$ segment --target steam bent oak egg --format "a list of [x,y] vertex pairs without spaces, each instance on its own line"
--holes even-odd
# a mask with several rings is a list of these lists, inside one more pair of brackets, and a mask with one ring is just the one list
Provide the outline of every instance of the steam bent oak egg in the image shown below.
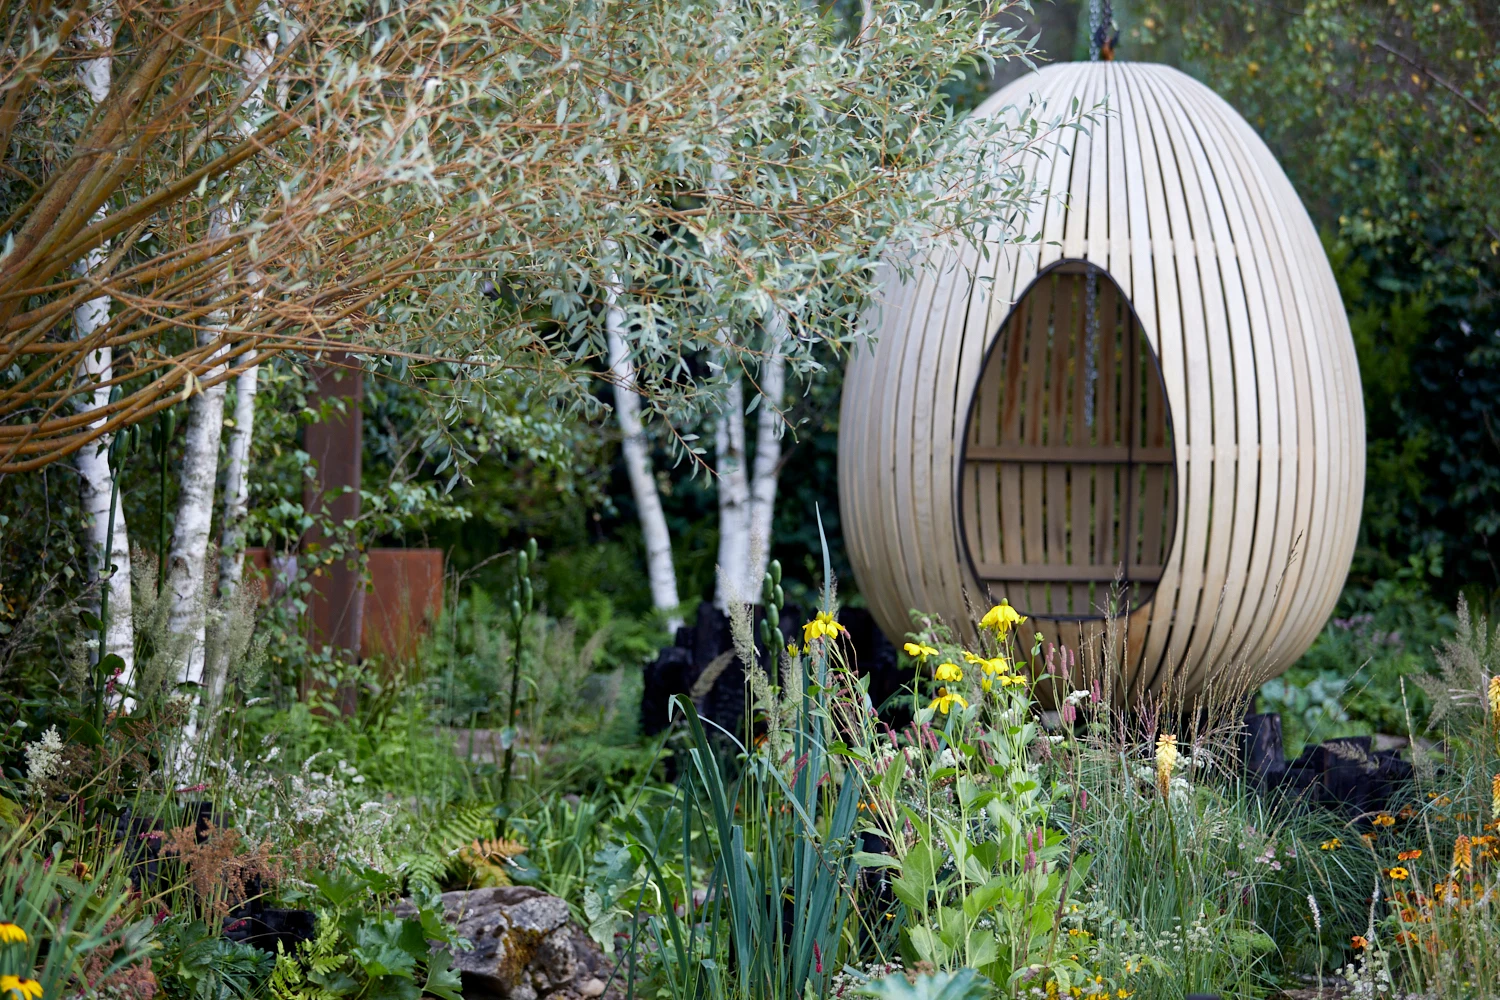
[[1025,230],[1041,238],[1026,244],[990,243],[988,256],[965,244],[917,247],[909,278],[889,266],[883,299],[870,314],[870,340],[855,349],[846,374],[841,411],[839,473],[844,536],[861,591],[883,630],[895,640],[909,629],[911,610],[934,612],[964,629],[994,601],[1005,596],[1050,639],[1097,652],[1109,613],[1125,624],[1116,634],[1117,697],[1195,692],[1233,672],[1244,685],[1277,675],[1308,648],[1332,610],[1352,557],[1363,494],[1365,441],[1359,374],[1348,323],[1316,230],[1283,171],[1249,124],[1208,88],[1170,67],[1116,62],[1057,65],[1020,79],[989,99],[976,114],[1009,114],[1037,99],[1052,113],[1109,104],[1088,130],[1058,129],[1031,163],[1038,196]]

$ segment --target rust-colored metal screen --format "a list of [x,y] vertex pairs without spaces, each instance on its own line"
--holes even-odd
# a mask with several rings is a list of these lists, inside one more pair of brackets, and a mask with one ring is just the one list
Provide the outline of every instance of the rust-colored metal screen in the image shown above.
[[1156,360],[1127,301],[1107,274],[1078,263],[1065,263],[1040,276],[1015,305],[987,357],[966,426],[960,488],[963,535],[974,573],[994,598],[1005,597],[1022,612],[1048,619],[1101,618],[1118,579],[1122,601],[1137,607],[1150,597],[1165,568],[1172,542],[1177,500],[1171,424]]

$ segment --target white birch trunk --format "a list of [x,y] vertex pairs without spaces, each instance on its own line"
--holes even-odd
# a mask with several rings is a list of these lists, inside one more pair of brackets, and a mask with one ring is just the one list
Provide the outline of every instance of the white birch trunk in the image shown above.
[[619,280],[613,279],[607,290],[605,323],[610,366],[615,382],[613,388],[616,413],[622,435],[622,452],[636,505],[646,547],[648,577],[654,607],[666,613],[668,630],[673,633],[683,625],[670,536],[655,479],[649,448],[639,416],[640,405],[636,389],[635,373],[624,339],[625,314],[618,304]]
[[718,578],[715,604],[726,613],[730,604],[752,601],[754,596],[746,586],[750,563],[749,491],[745,459],[745,433],[743,377],[737,375],[728,382],[722,409],[718,417],[715,434],[719,508]]
[[[207,704],[216,705],[227,676],[227,641],[221,630],[216,639],[217,662],[208,663],[208,547],[223,421],[223,407],[227,386],[223,382],[194,396],[190,404],[179,502],[166,583],[172,595],[167,625],[180,647],[178,682],[204,685]],[[243,524],[248,497],[248,465],[254,425],[254,398],[258,384],[258,366],[253,366],[236,377],[236,407],[227,463],[219,574],[221,612],[228,611],[242,579],[244,544]],[[242,86],[249,89],[237,129],[242,136],[254,134],[256,117],[263,110],[267,73],[280,39],[275,32],[266,35],[264,48],[249,46],[241,54]],[[241,207],[235,199],[215,210],[209,226],[210,239],[227,235],[239,221]],[[200,343],[209,343],[218,336],[227,317],[219,316],[201,336]],[[186,728],[189,738],[196,734],[196,709]],[[223,372],[223,365],[211,369],[210,378]]]
[[204,680],[206,703],[211,706],[217,705],[223,693],[229,669],[228,616],[238,611],[237,598],[243,578],[250,458],[253,441],[255,396],[258,388],[258,364],[240,373],[235,380],[236,395],[226,459],[218,577],[219,605],[226,617],[222,622],[217,639],[207,650],[211,660],[205,665]]
[[[104,645],[97,655],[116,654],[125,662],[119,680],[127,685],[133,679],[134,659],[130,550],[122,497],[116,502],[111,545],[110,536],[110,501],[115,477],[107,454],[113,435],[108,435],[80,450],[74,459],[81,480],[91,578],[109,590],[109,619],[105,624]],[[78,79],[96,107],[107,99],[112,83],[112,61],[113,31],[111,6],[105,5],[80,29],[79,36],[102,55],[79,63]],[[79,367],[80,382],[101,385],[80,398],[79,409],[86,413],[106,406],[111,391],[102,385],[112,379],[112,349],[106,346],[89,353]],[[102,294],[74,308],[74,337],[83,341],[109,322],[110,297]],[[102,246],[93,249],[74,267],[77,274],[85,277],[103,264],[107,250]]]
[[785,398],[786,364],[784,345],[787,332],[788,318],[784,310],[773,307],[765,322],[769,345],[760,375],[761,402],[757,410],[757,430],[756,447],[749,491],[748,533],[750,554],[745,585],[752,600],[759,600],[761,582],[769,564],[784,424],[781,411]]
[[[182,683],[202,684],[205,659],[207,556],[218,467],[226,384],[222,382],[194,394],[189,403],[189,415],[185,435],[179,499],[168,564],[167,589],[169,593],[168,631],[177,639],[173,646],[178,658],[177,680]],[[224,236],[238,219],[238,205],[216,208],[210,223],[210,238]],[[220,316],[198,336],[201,344],[216,341],[226,318]],[[222,364],[208,371],[207,379],[223,373]],[[189,737],[196,731],[193,723],[189,722]]]

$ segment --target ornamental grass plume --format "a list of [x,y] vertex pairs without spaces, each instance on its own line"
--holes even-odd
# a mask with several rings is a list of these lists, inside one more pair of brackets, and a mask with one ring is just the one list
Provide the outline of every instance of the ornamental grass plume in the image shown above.
[[1172,773],[1178,758],[1177,739],[1174,735],[1162,734],[1157,739],[1155,761],[1157,785],[1163,799],[1168,798]]

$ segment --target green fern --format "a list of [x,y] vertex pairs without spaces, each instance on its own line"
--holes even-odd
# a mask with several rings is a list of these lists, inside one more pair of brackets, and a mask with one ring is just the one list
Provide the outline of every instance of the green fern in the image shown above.
[[484,841],[495,836],[496,824],[492,804],[468,804],[450,806],[425,838],[421,851],[399,857],[398,861],[407,878],[408,885],[420,885],[437,891],[445,880],[461,878],[466,875],[468,866],[457,856],[462,849],[477,841]]

